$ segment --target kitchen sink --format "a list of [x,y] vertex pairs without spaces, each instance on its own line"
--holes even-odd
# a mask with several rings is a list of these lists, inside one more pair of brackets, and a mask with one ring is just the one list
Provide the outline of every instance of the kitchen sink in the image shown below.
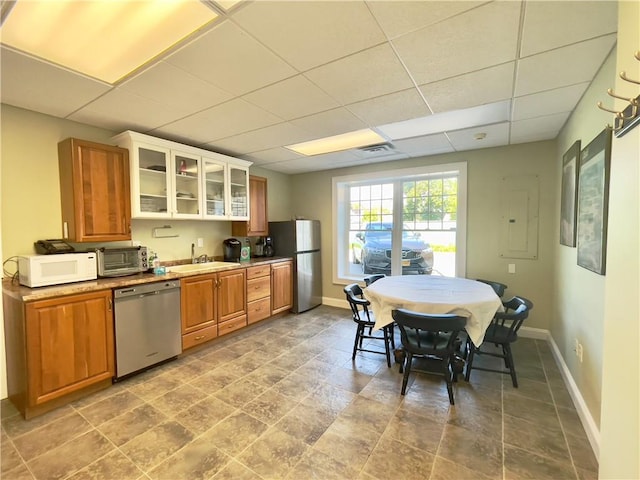
[[205,271],[213,271],[219,269],[238,266],[240,265],[240,263],[234,262],[228,262],[214,261],[212,262],[208,262],[196,264],[187,264],[171,266],[166,268],[167,272],[183,273],[187,273]]

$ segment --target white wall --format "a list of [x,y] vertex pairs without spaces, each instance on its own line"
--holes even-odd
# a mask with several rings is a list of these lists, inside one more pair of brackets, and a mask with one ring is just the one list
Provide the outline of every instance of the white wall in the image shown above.
[[[640,357],[638,345],[640,338],[640,170],[640,126],[636,126],[632,131],[620,138],[614,138],[612,146],[612,164],[610,188],[609,220],[605,298],[600,464],[599,479],[640,479]],[[640,50],[640,2],[620,2],[616,72],[625,71],[629,77],[640,81],[640,62],[633,58],[633,53]],[[633,85],[617,77],[609,86],[617,93],[634,97],[640,94],[640,85]],[[614,104],[619,111],[624,107],[624,102],[618,101]],[[602,98],[607,97],[602,91]]]
[[[602,340],[603,330],[605,283],[606,277],[596,274],[577,265],[577,248],[564,246],[559,244],[560,204],[558,195],[556,204],[554,227],[556,232],[554,242],[556,264],[554,284],[554,299],[553,322],[551,332],[596,424],[600,424],[602,369]],[[595,107],[597,100],[605,100],[606,90],[612,83],[615,75],[615,52],[613,52],[603,66],[559,136],[556,157],[556,171],[559,178],[562,174],[562,156],[576,140],[580,140],[583,148],[604,129],[611,116]],[[574,351],[575,338],[583,345],[583,362],[580,363]]]

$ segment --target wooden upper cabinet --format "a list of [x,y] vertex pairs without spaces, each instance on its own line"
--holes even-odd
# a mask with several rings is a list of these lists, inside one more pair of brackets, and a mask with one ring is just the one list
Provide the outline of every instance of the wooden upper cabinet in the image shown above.
[[58,143],[63,229],[63,237],[74,242],[105,242],[131,239],[131,231],[130,180],[128,150],[122,148],[70,138]]
[[264,236],[268,235],[267,198],[267,179],[262,177],[249,176],[250,218],[248,221],[236,221],[232,222],[232,235],[237,236]]

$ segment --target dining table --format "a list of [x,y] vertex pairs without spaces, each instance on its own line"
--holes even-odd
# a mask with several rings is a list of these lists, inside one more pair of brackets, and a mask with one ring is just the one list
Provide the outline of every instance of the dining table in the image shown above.
[[490,286],[481,282],[464,278],[429,275],[402,275],[400,276],[387,276],[372,283],[363,290],[364,297],[370,302],[375,321],[374,329],[379,329],[393,322],[392,311],[401,308],[420,313],[437,314],[456,314],[467,318],[465,330],[476,347],[481,345],[484,335],[496,312],[504,310],[501,300]]

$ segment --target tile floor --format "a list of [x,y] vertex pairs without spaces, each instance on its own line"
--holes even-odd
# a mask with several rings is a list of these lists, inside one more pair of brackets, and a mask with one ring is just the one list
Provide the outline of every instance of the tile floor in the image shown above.
[[347,310],[323,306],[300,315],[290,315],[256,325],[199,351],[119,383],[110,388],[26,422],[6,399],[2,401],[1,472],[2,479],[165,479],[169,480],[228,479],[422,479],[440,480],[455,479],[597,479],[597,462],[546,342],[520,338],[514,347],[521,388],[513,389],[508,376],[474,370],[469,384],[461,379],[455,387],[456,405],[450,407],[442,378],[420,374],[411,379],[406,397],[400,395],[401,376],[396,365],[388,369],[383,356],[361,352],[353,364],[350,357],[355,328]]

